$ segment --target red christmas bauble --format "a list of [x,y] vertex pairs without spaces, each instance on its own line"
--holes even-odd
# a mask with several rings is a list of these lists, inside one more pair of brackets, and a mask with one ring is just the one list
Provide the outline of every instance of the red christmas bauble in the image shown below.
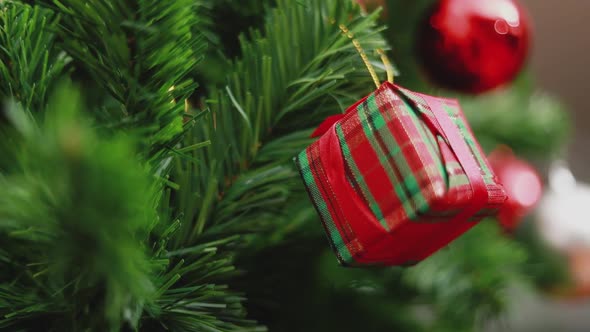
[[513,0],[440,0],[432,9],[420,28],[418,39],[417,52],[426,73],[435,83],[443,87],[469,93],[481,93],[495,88],[513,80],[520,71],[525,61],[529,49],[530,31],[529,20],[522,8]]
[[539,201],[543,192],[543,187],[541,179],[538,173],[533,166],[515,156],[509,148],[505,147],[500,147],[490,154],[488,159],[495,173],[504,187],[507,195],[507,200],[500,210],[498,218],[504,230],[509,232],[514,230],[528,213],[530,213]]

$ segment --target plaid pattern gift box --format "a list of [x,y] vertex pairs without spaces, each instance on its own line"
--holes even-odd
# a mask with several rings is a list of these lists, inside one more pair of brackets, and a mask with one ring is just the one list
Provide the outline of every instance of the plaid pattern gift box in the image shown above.
[[313,133],[321,137],[297,156],[295,160],[312,201],[320,216],[332,247],[342,265],[409,265],[424,259],[475,225],[481,218],[495,214],[506,198],[503,188],[498,182],[472,132],[469,127],[457,101],[419,94],[385,82],[377,90],[348,109],[345,115],[331,117]]

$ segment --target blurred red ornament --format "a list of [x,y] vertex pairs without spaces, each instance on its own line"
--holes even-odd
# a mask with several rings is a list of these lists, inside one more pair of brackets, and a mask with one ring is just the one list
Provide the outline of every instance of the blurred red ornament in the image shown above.
[[379,8],[380,7],[382,8],[381,17],[383,19],[387,17],[387,10],[386,1],[384,0],[355,0],[357,1],[364,12],[370,13]]
[[498,87],[513,80],[523,67],[529,49],[530,31],[530,23],[522,8],[513,0],[440,0],[432,9],[420,29],[417,50],[424,69],[433,81],[443,87],[469,93],[481,93]]
[[537,171],[531,165],[515,156],[509,148],[505,147],[500,147],[490,154],[488,160],[495,173],[503,185],[508,198],[500,211],[498,218],[503,228],[507,231],[513,231],[527,214],[531,212],[542,196],[543,188],[541,179]]

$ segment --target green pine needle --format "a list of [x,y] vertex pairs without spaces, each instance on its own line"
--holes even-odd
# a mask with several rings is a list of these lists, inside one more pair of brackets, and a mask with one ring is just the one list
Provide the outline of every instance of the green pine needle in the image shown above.
[[59,23],[59,18],[51,12],[38,7],[34,7],[11,1],[0,2],[0,78],[0,98],[12,97],[22,104],[25,109],[32,111],[38,111],[46,105],[48,95],[58,80],[64,73],[64,68],[70,59],[60,50],[54,46],[56,38],[54,33]]
[[185,108],[185,100],[191,96],[197,86],[189,76],[202,57],[206,44],[203,36],[196,28],[202,25],[197,10],[200,5],[193,0],[165,1],[149,0],[123,1],[119,0],[100,1],[58,0],[52,1],[39,1],[61,14],[58,30],[63,49],[74,59],[76,66],[116,102],[105,106],[105,126],[137,132],[146,137],[149,156],[154,157],[166,152],[165,146],[183,132],[182,119]]

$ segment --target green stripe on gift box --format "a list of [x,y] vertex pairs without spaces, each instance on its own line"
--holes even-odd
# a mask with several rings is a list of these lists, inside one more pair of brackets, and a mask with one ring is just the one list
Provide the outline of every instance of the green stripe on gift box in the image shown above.
[[[363,196],[368,203],[370,208],[373,213],[383,226],[387,228],[383,214],[377,202],[368,187],[365,181],[363,176],[357,166],[353,161],[348,164],[357,184],[361,190]],[[336,130],[341,146],[342,153],[346,161],[352,161],[353,159],[351,155],[350,149],[347,143],[340,125],[336,125]]]
[[[431,159],[435,165],[425,165],[423,168],[426,172],[430,185],[426,185],[424,189],[432,189],[431,185],[433,185],[437,180],[442,179],[446,182],[446,173],[441,160],[440,152],[437,144],[432,144],[435,139],[431,132],[424,131],[424,123],[417,115],[414,108],[405,101],[404,100],[404,105],[414,126],[418,132],[423,143],[426,147]],[[418,208],[418,213],[425,213],[428,211],[429,207],[428,203],[432,197],[428,197],[428,200],[425,196],[434,194],[431,192],[426,192],[422,191],[422,197],[425,203],[422,207]],[[417,171],[413,172],[417,174]]]
[[[401,142],[397,141],[390,130],[386,125],[386,123],[373,95],[370,99],[371,104],[364,110],[366,119],[371,120],[373,117],[384,124],[379,127],[374,127],[375,131],[371,140],[371,144],[378,155],[381,163],[388,166],[394,176],[391,180],[395,183],[398,195],[403,203],[407,215],[410,219],[414,219],[417,214],[417,210],[421,209],[426,203],[421,193],[419,185],[411,169],[403,152],[403,146],[415,143],[411,141]],[[383,148],[377,141],[378,137],[386,144]],[[390,108],[388,111],[394,110],[393,105],[389,104],[382,106]],[[396,176],[396,168],[400,175]]]
[[451,116],[458,128],[464,138],[469,146],[480,167],[484,174],[484,180],[486,184],[491,184],[495,183],[493,180],[491,171],[488,167],[486,162],[484,156],[481,155],[480,151],[477,147],[475,139],[470,130],[468,129],[464,119],[458,116],[457,115],[458,108],[445,104],[443,104],[446,112]]
[[[410,218],[414,218],[416,214],[412,202],[408,197],[405,186],[411,186],[418,187],[416,180],[412,175],[404,179],[397,175],[395,167],[390,161],[393,159],[394,163],[399,162],[400,155],[405,162],[400,145],[390,133],[386,121],[378,110],[379,110],[374,93],[363,104],[359,105],[357,112],[362,124],[363,130],[379,160],[380,165],[385,170],[390,182],[394,187],[395,193],[399,198],[406,215]],[[385,151],[377,141],[377,135],[382,139],[387,148]],[[383,225],[387,225],[387,221],[382,218],[380,220]],[[343,133],[341,138],[344,138]]]
[[327,231],[329,232],[329,239],[332,244],[332,246],[337,252],[338,256],[344,263],[352,263],[352,256],[347,247],[337,227],[336,226],[326,202],[321,193],[311,168],[307,153],[309,151],[305,150],[300,153],[296,159],[299,168],[307,188],[313,199],[312,200],[315,206],[318,211]]

